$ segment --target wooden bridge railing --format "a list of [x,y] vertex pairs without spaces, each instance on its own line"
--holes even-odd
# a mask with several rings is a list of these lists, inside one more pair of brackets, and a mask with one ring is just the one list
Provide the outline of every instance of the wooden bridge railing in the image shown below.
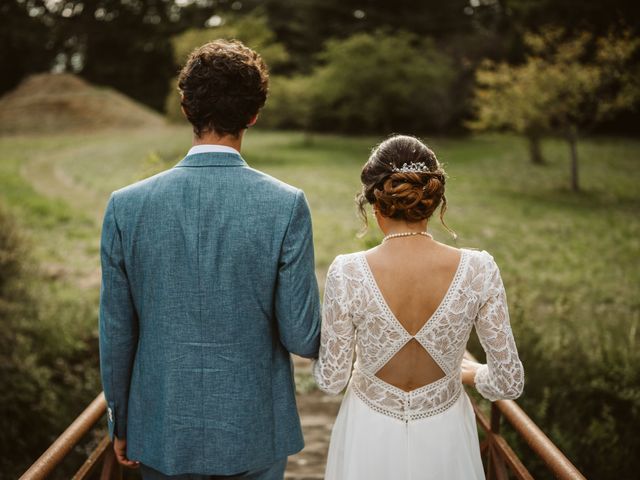
[[[501,434],[500,430],[503,418],[507,421],[518,435],[526,442],[533,452],[547,467],[554,476],[561,480],[586,480],[578,470],[516,403],[511,400],[492,401],[489,419],[482,411],[476,402],[472,401],[478,426],[484,432],[485,437],[480,446],[484,462],[487,480],[509,480],[510,474],[519,480],[534,480],[532,476]],[[22,476],[19,480],[37,480],[46,479],[80,441],[88,433],[95,427],[106,411],[106,402],[102,391],[81,414]],[[116,460],[109,437],[105,435],[71,480],[82,480],[88,478],[99,466],[101,469],[100,480],[122,480],[122,470]]]
[[[75,420],[19,479],[26,480],[46,479],[82,439],[88,433],[96,426],[106,412],[106,401],[102,391]],[[117,461],[108,435],[105,435],[72,478],[72,480],[82,480],[88,478],[99,465],[101,468],[100,480],[121,480],[122,476],[121,468]]]
[[[579,471],[519,406],[512,400],[502,400],[491,402],[490,419],[483,413],[476,402],[472,401],[478,427],[487,435],[480,445],[483,458],[487,480],[509,480],[509,471],[519,480],[534,480],[534,478],[519,459],[500,432],[502,418],[506,419],[513,429],[528,445],[537,457],[542,460],[549,470],[558,479],[565,480],[585,480],[584,476]],[[476,359],[467,352],[469,359]]]

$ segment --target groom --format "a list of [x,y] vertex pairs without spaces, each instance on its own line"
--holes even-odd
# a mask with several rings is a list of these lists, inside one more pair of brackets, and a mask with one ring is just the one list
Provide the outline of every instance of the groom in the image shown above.
[[108,429],[120,464],[131,467],[140,466],[143,478],[235,478],[268,480],[283,479],[287,456],[303,449],[303,439],[296,406],[291,353],[310,358],[317,357],[319,338],[319,295],[315,276],[311,220],[304,192],[249,167],[240,154],[245,129],[254,124],[267,96],[268,72],[260,56],[239,42],[218,40],[193,50],[178,79],[183,111],[194,130],[194,145],[176,167],[112,193],[106,209],[101,240],[102,280],[100,307],[100,356],[102,380],[107,404]]

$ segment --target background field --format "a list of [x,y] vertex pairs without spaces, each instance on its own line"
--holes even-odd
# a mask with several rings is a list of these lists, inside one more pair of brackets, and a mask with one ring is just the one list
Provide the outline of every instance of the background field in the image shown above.
[[[638,331],[640,308],[638,259],[640,251],[639,141],[621,138],[591,138],[580,142],[583,193],[568,192],[568,157],[564,143],[548,140],[543,147],[549,165],[539,167],[528,162],[526,144],[517,137],[497,136],[426,138],[448,170],[447,198],[450,206],[444,220],[460,235],[455,242],[434,218],[429,227],[437,240],[453,245],[489,250],[500,265],[510,304],[512,323],[526,370],[527,384],[520,403],[583,470],[599,474],[592,478],[614,478],[623,463],[630,469],[637,440],[633,429],[640,418]],[[115,130],[83,135],[0,137],[0,199],[16,217],[31,250],[38,288],[74,315],[48,315],[46,321],[70,343],[82,341],[83,383],[77,398],[89,400],[100,389],[97,374],[97,304],[99,292],[99,238],[102,213],[110,191],[176,164],[185,154],[191,141],[189,128],[175,126],[123,131]],[[313,215],[318,279],[322,285],[327,267],[336,254],[368,248],[381,239],[374,227],[361,239],[355,237],[361,226],[356,216],[353,198],[358,189],[360,169],[379,137],[349,137],[249,130],[242,154],[249,164],[305,190]],[[85,408],[82,402],[59,406],[60,426]],[[475,340],[471,351],[482,357]],[[306,389],[309,381],[300,378]]]

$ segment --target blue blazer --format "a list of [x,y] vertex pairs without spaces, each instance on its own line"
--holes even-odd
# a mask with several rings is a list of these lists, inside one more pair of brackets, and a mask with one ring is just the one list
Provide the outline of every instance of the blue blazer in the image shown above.
[[239,154],[216,152],[189,155],[171,169],[112,193],[106,209],[101,240],[102,281],[99,322],[101,376],[108,407],[107,418],[110,437],[127,438],[127,456],[169,475],[187,473],[228,475],[265,466],[296,452],[304,446],[298,413],[290,352],[308,358],[318,357],[320,312],[318,288],[315,275],[311,219],[304,192],[249,167]]

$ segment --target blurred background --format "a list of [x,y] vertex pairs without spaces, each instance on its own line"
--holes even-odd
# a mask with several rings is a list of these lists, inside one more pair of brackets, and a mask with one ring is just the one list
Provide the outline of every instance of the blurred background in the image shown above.
[[[175,79],[190,50],[215,38],[237,38],[261,53],[271,69],[270,95],[257,127],[246,134],[243,155],[249,164],[305,190],[313,213],[318,278],[322,287],[328,265],[337,254],[374,247],[382,236],[372,227],[361,239],[353,199],[359,188],[359,172],[372,147],[391,133],[416,134],[432,147],[449,173],[447,223],[459,234],[456,241],[434,218],[429,227],[437,240],[456,246],[486,249],[495,256],[505,280],[513,327],[526,371],[525,393],[517,402],[590,479],[638,479],[640,468],[640,332],[639,258],[640,248],[640,3],[629,0],[397,0],[393,2],[353,0],[2,0],[0,4],[0,415],[0,478],[16,478],[37,458],[101,390],[98,367],[97,314],[100,281],[99,239],[102,216],[109,192],[175,165],[191,146],[191,131],[180,113]],[[287,478],[321,478],[327,441],[339,400],[324,397],[314,387],[305,364],[300,364],[296,375],[308,449],[291,460]],[[54,478],[68,478],[104,432],[104,428],[75,450]],[[505,433],[536,478],[551,478],[517,437]],[[469,349],[482,360],[482,350],[474,337]]]

